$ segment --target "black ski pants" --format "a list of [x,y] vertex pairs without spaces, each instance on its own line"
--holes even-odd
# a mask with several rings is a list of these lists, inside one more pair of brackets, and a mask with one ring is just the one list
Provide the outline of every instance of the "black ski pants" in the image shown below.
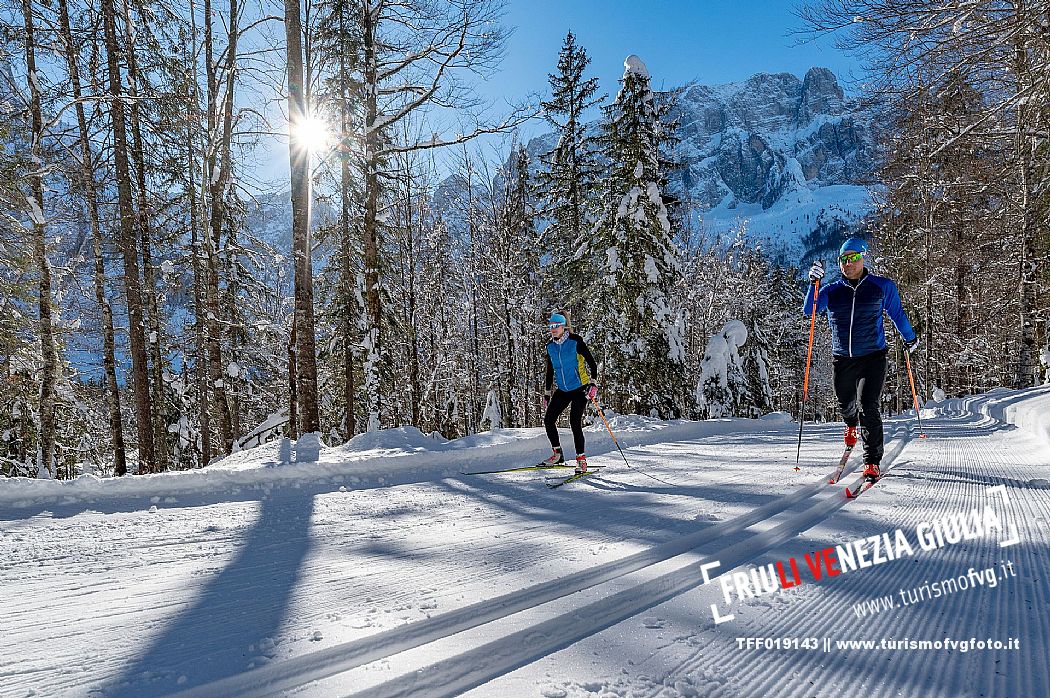
[[582,386],[574,390],[566,392],[556,389],[550,399],[544,418],[544,426],[552,447],[560,449],[560,439],[556,425],[558,419],[564,411],[566,407],[571,405],[570,414],[570,426],[572,431],[576,455],[585,453],[585,441],[583,431],[583,415],[587,405],[586,386]]
[[884,451],[884,430],[879,408],[880,397],[885,381],[887,366],[887,350],[883,349],[860,357],[835,356],[833,364],[834,387],[844,421],[847,426],[861,426],[860,434],[864,447],[865,463],[880,464]]

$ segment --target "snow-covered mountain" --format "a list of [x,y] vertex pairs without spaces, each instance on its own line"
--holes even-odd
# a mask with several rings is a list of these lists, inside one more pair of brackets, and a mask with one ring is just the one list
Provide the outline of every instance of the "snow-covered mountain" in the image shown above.
[[[677,136],[680,140],[674,155],[681,168],[671,175],[667,194],[691,205],[695,222],[703,227],[709,244],[729,241],[742,229],[751,245],[762,247],[777,263],[797,265],[808,258],[831,251],[858,226],[861,219],[871,211],[876,149],[871,105],[845,95],[834,74],[826,68],[812,67],[803,78],[787,73],[759,73],[743,82],[713,86],[690,84],[678,89],[670,116],[678,122]],[[534,164],[557,143],[554,133],[532,138],[527,147]]]
[[743,226],[748,239],[782,262],[794,264],[841,239],[872,207],[870,188],[875,165],[876,147],[873,131],[873,111],[860,100],[846,97],[834,74],[826,68],[814,67],[801,79],[789,73],[756,74],[744,82],[715,86],[692,84],[682,88],[672,115],[679,121],[677,159],[683,165],[671,185],[673,192],[690,200],[697,207],[709,236],[732,234]]

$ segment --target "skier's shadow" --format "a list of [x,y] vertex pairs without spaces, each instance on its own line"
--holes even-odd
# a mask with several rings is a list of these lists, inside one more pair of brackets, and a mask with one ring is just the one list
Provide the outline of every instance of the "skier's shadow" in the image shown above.
[[179,613],[149,648],[128,664],[123,674],[101,690],[101,695],[127,697],[166,695],[245,671],[252,664],[259,664],[273,659],[278,649],[274,641],[286,617],[291,596],[297,585],[303,563],[311,548],[309,529],[313,507],[313,494],[294,492],[287,495],[262,500],[259,518],[243,542],[240,552],[221,572],[202,587],[195,603]]

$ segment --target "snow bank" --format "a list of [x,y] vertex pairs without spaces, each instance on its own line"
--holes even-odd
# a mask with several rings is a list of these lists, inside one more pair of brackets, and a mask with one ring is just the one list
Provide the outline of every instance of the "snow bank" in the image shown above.
[[[268,492],[273,486],[340,485],[354,489],[431,481],[502,467],[529,465],[548,454],[549,445],[542,428],[499,429],[450,441],[428,436],[411,426],[361,434],[342,446],[327,448],[320,442],[317,462],[288,462],[290,447],[278,441],[233,454],[203,469],[117,478],[100,478],[89,474],[67,481],[20,478],[0,479],[0,507],[22,508],[127,499],[155,502],[168,497],[200,495],[215,498],[253,489]],[[697,422],[682,420],[666,421],[643,416],[608,414],[608,419],[622,448],[676,440],[696,439],[719,434],[777,430],[791,427],[773,420],[726,419]],[[593,458],[617,449],[600,419],[588,428],[588,454]]]
[[1020,390],[1011,390],[1004,388],[997,388],[979,396],[949,400],[944,406],[943,411],[975,411],[998,421],[1014,425],[1036,436],[1050,448],[1050,386],[1039,387]]
[[446,446],[449,442],[443,439],[439,440],[423,434],[418,428],[411,426],[365,433],[354,437],[340,448],[341,452],[348,455],[355,453],[367,453],[372,455],[395,454],[401,454],[425,451],[439,450]]
[[[1050,448],[1050,388],[1040,388],[1013,392],[1010,399],[1002,408],[1002,419],[1034,434],[1038,437]],[[1017,396],[1030,394],[1031,398],[1018,400]]]

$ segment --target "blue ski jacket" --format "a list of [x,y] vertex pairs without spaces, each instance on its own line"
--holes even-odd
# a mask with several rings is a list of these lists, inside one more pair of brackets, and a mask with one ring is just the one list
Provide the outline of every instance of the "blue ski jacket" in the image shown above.
[[558,389],[565,392],[571,391],[592,382],[597,373],[596,363],[582,337],[570,332],[563,336],[563,341],[559,342],[552,340],[546,345],[546,388],[549,392],[556,381]]
[[[867,269],[856,283],[842,278],[820,289],[816,301],[817,313],[827,311],[832,332],[833,353],[837,356],[857,357],[866,355],[887,348],[882,312],[888,314],[900,335],[909,342],[915,339],[916,335],[904,311],[897,286],[892,280],[871,273]],[[807,291],[802,311],[808,316],[813,312],[813,292]]]

